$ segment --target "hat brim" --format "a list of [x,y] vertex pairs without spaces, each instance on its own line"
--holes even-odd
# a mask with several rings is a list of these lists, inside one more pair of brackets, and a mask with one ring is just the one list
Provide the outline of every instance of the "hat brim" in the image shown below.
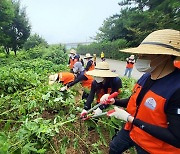
[[116,77],[119,75],[115,73],[110,71],[111,70],[93,70],[91,71],[87,71],[86,74],[89,75],[99,77]]
[[49,81],[49,85],[51,85],[55,83],[55,81]]
[[140,45],[139,46],[135,48],[130,48],[121,50],[119,51],[127,53],[142,54],[158,54],[169,55],[180,56],[180,52],[177,51],[172,49],[159,46],[155,45],[142,44]]
[[53,75],[50,75],[49,78],[49,85],[51,85],[56,82],[57,78],[58,78],[58,74],[57,73]]
[[93,58],[92,56],[90,57],[84,57],[84,59]]

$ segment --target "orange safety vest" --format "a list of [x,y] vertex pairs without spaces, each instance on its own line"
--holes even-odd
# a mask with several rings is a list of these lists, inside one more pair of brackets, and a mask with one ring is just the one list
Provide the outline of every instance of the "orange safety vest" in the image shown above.
[[174,62],[174,66],[180,69],[180,61],[176,60]]
[[60,72],[59,74],[58,72],[59,78],[59,82],[63,82],[64,86],[65,85],[69,83],[74,81],[75,77],[73,73],[67,72]]
[[[164,108],[166,103],[175,91],[179,88],[180,88],[180,71],[176,72],[178,73],[172,72],[174,73],[163,78],[156,82],[145,95],[140,104],[138,110],[137,109],[136,100],[142,88],[142,87],[146,80],[149,76],[149,74],[145,74],[138,82],[135,86],[133,92],[132,97],[131,95],[130,99],[128,103],[127,110],[133,117],[136,113],[136,118],[148,123],[154,125],[166,128],[168,127],[166,113],[165,115]],[[148,152],[154,154],[175,154],[180,153],[180,149],[173,146],[147,133],[141,129],[135,126],[128,122],[125,126],[125,130],[130,130],[130,136],[133,141]]]
[[73,68],[75,62],[74,59],[70,58],[70,62],[69,67],[70,69],[74,69]]
[[94,80],[92,76],[86,74],[86,72],[83,74],[89,79],[81,81],[83,87],[90,89],[91,89],[91,85],[93,80]]
[[92,65],[90,66],[88,71],[94,70],[95,69],[95,65],[93,61],[92,60]]
[[127,63],[126,68],[133,68],[133,65],[135,65],[131,63]]
[[[107,93],[104,92],[104,89],[101,89],[99,93],[97,95],[97,102],[99,103],[100,102],[100,98],[105,94],[111,94],[112,90],[111,88],[108,88]],[[119,88],[118,93],[120,93],[120,89]]]

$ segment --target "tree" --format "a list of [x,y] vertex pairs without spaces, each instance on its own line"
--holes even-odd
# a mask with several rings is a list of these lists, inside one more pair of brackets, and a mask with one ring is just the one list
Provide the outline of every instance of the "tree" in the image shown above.
[[9,0],[1,0],[0,3],[0,46],[4,46],[4,47],[8,45],[9,44],[11,39],[10,40],[10,36],[6,33],[6,29],[8,29],[8,27],[12,24],[14,16],[14,10],[12,2]]
[[23,45],[26,41],[27,39],[30,35],[31,26],[30,25],[27,17],[26,16],[25,8],[20,9],[20,1],[14,1],[13,4],[15,12],[15,16],[12,23],[7,31],[11,39],[11,43],[7,46],[10,48],[14,51],[15,55],[16,55],[17,50],[23,47]]
[[12,0],[1,0],[0,3],[0,16],[3,18],[0,18],[0,45],[4,46],[4,48],[7,54],[9,54],[9,50],[12,49],[16,55],[17,50],[21,48],[29,36],[31,27],[30,28],[29,22],[26,16],[25,8],[20,9],[20,1]]
[[44,39],[37,34],[34,34],[30,36],[24,44],[24,46],[23,46],[25,50],[29,50],[30,48],[34,48],[36,46],[40,45],[44,46],[48,46],[48,44],[45,39]]
[[100,33],[99,31],[96,36],[96,40],[101,41],[113,41],[119,39],[124,39],[128,41],[130,46],[137,46],[145,37],[146,36],[153,31],[159,29],[164,29],[166,28],[175,29],[179,30],[180,28],[179,24],[180,20],[180,11],[179,7],[180,5],[180,1],[178,0],[125,0],[121,2],[120,1],[119,5],[124,7],[126,7],[121,10],[120,14],[115,15],[105,20],[103,26],[99,28]]

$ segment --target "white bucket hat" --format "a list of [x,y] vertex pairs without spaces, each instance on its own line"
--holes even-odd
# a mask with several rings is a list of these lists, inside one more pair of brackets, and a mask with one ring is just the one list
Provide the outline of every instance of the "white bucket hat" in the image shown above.
[[70,51],[71,54],[76,54],[76,50],[72,49]]
[[133,59],[134,59],[134,55],[132,55],[128,58]]
[[56,81],[58,78],[58,74],[53,74],[55,75],[50,75],[49,78],[49,85],[51,85],[56,82]]
[[180,31],[169,29],[165,29],[161,30],[158,30],[153,32],[146,37],[138,47],[134,48],[132,48],[121,50],[120,51],[129,53],[146,54],[158,54],[169,55],[180,56]]
[[106,62],[100,62],[98,63],[97,64],[94,70],[90,71],[85,72],[87,73],[85,74],[90,75],[97,77],[116,77],[119,75],[113,72],[109,69],[109,64]]
[[92,57],[90,53],[86,53],[85,57],[83,58],[86,59],[94,57],[93,56]]

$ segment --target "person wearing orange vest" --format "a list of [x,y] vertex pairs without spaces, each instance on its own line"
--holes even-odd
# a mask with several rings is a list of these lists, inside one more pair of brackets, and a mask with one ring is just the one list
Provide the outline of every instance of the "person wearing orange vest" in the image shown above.
[[[117,154],[121,153],[134,145],[137,149],[137,153],[141,153],[143,154],[147,153],[158,154],[176,154],[180,153],[180,83],[180,69],[176,68],[173,63],[174,59],[180,57],[180,31],[169,29],[164,29],[155,31],[148,35],[137,48],[125,49],[121,52],[133,53],[138,54],[138,58],[135,65],[138,71],[145,73],[138,81],[134,87],[133,92],[130,98],[119,100],[111,99],[112,104],[127,108],[126,111],[121,108],[115,107],[115,112],[109,115],[125,121],[126,121],[125,127],[119,131],[113,139],[110,144],[110,154]],[[107,100],[108,95],[106,96],[104,95],[103,101]]]
[[95,67],[96,65],[96,54],[93,54],[93,59]]
[[70,86],[71,87],[77,83],[78,83],[80,82],[83,88],[82,100],[83,99],[87,99],[87,98],[89,94],[89,92],[91,88],[92,81],[94,80],[92,76],[86,74],[86,71],[83,71],[79,73],[76,79],[72,82],[68,84],[67,85],[67,90]]
[[78,60],[74,65],[73,70],[74,74],[76,77],[76,79],[72,82],[68,83],[66,86],[61,88],[62,90],[63,91],[64,91],[71,87],[80,82],[83,88],[83,92],[82,99],[86,99],[88,96],[88,90],[89,92],[91,88],[91,84],[93,80],[93,77],[89,75],[87,75],[82,64],[79,60],[80,60],[80,56],[79,55],[75,55],[77,56],[77,60]]
[[134,56],[135,55],[131,55],[130,57],[126,59],[126,64],[127,62],[125,71],[124,76],[126,76],[128,74],[129,79],[131,76],[131,75],[135,61]]
[[[109,64],[106,62],[98,62],[94,70],[86,72],[87,75],[91,75],[95,78],[94,79],[91,86],[91,90],[86,102],[85,103],[84,108],[81,113],[82,116],[85,113],[87,113],[87,110],[91,108],[91,105],[94,99],[95,95],[97,96],[96,102],[99,103],[100,101],[101,96],[108,93],[111,94],[114,92],[119,92],[120,88],[122,88],[122,84],[121,80],[116,73],[112,72],[111,71],[109,68]],[[104,105],[102,105],[94,111],[95,113],[95,115],[101,114],[103,109],[104,109],[108,106]]]
[[62,83],[63,85],[67,85],[69,83],[73,82],[75,78],[74,74],[69,72],[59,72],[61,73],[57,73],[49,76],[49,85],[51,85],[56,82]]
[[74,65],[76,61],[75,59],[76,51],[77,50],[71,49],[70,51],[70,55],[68,65],[69,63],[70,72],[73,73],[73,69],[72,71]]
[[86,71],[90,71],[95,69],[95,65],[93,59],[92,61],[93,55],[92,57],[90,53],[87,53],[84,58],[85,59],[87,60],[87,64],[85,68]]

